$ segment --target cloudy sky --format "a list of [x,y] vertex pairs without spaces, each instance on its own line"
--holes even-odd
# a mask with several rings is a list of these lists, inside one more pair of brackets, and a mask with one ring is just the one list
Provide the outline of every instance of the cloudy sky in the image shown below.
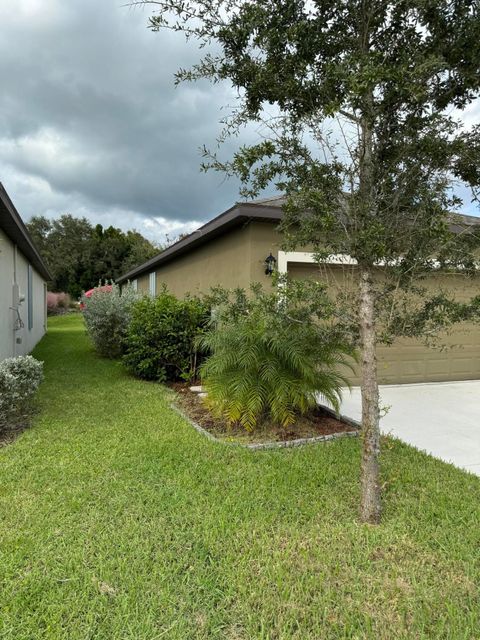
[[[24,219],[40,214],[52,217],[68,212],[106,225],[113,224],[124,229],[135,228],[152,239],[162,242],[166,233],[171,237],[190,230],[229,207],[238,197],[238,184],[212,172],[205,174],[200,172],[199,146],[213,144],[219,131],[219,121],[223,114],[222,105],[233,103],[230,87],[202,83],[174,86],[173,75],[179,67],[187,67],[199,57],[194,43],[185,43],[181,35],[167,32],[153,33],[147,29],[148,9],[124,7],[126,0],[0,0],[0,178]],[[480,109],[476,106],[466,115],[469,121],[478,120]],[[476,214],[475,208],[467,202],[463,210]],[[250,140],[257,136],[253,130],[249,135]]]

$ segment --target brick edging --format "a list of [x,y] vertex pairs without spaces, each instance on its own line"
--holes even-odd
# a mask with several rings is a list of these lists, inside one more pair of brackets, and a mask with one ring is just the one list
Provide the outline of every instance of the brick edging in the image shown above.
[[265,450],[269,449],[297,447],[305,445],[334,440],[345,437],[354,437],[358,436],[358,432],[361,428],[361,425],[353,419],[339,415],[329,408],[322,405],[318,405],[324,410],[332,416],[342,421],[351,426],[355,427],[356,431],[349,431],[308,438],[303,438],[287,441],[274,441],[262,443],[250,443],[246,444],[239,442],[231,442],[216,437],[192,419],[183,411],[172,402],[169,407],[191,424],[196,431],[210,440],[216,442],[226,445],[231,445],[254,450]]

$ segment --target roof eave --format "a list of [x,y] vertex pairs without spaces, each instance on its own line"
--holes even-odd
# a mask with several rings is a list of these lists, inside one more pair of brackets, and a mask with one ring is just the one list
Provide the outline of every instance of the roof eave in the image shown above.
[[203,244],[221,235],[230,229],[252,220],[272,222],[279,222],[281,218],[281,208],[251,203],[236,203],[235,205],[187,236],[166,249],[153,258],[118,278],[116,282],[120,284],[138,277],[150,271],[156,267],[178,257]]
[[[195,231],[175,243],[153,258],[118,278],[117,282],[121,284],[150,272],[158,266],[162,265],[215,238],[232,228],[250,220],[263,221],[278,223],[282,216],[282,204],[266,204],[262,202],[238,202],[229,209],[220,214]],[[457,224],[465,223],[468,227],[474,224],[477,219],[480,224],[480,218],[458,214]],[[269,198],[266,202],[272,202]]]
[[29,261],[39,274],[49,281],[52,277],[46,265],[34,244],[19,214],[5,189],[0,182],[0,204],[3,208],[4,214],[1,227],[10,240],[19,248],[22,253]]

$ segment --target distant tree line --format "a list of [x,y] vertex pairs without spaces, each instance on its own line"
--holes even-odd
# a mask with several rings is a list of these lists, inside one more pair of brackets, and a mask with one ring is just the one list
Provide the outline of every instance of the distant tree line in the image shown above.
[[94,226],[85,218],[76,218],[66,213],[58,219],[51,220],[43,216],[35,216],[27,225],[28,231],[49,268],[53,278],[49,285],[50,289],[55,292],[62,291],[69,293],[73,298],[78,298],[82,292],[95,286],[100,280],[115,279],[132,268],[154,256],[159,251],[159,247],[154,245],[137,231],[123,231],[112,226],[105,228],[100,224]]

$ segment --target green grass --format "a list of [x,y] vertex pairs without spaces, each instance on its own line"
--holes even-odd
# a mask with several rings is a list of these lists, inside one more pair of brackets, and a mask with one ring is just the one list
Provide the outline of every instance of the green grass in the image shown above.
[[357,521],[359,441],[351,438],[294,450],[254,452],[207,441],[169,408],[170,392],[158,385],[128,378],[120,364],[96,358],[89,344],[79,315],[51,319],[49,333],[33,354],[45,362],[46,379],[40,393],[41,412],[31,429],[0,452],[0,639],[182,640],[199,638],[283,640],[414,638],[476,639],[480,637],[480,480],[393,440],[386,440],[382,457],[385,510],[381,527],[360,526]]

